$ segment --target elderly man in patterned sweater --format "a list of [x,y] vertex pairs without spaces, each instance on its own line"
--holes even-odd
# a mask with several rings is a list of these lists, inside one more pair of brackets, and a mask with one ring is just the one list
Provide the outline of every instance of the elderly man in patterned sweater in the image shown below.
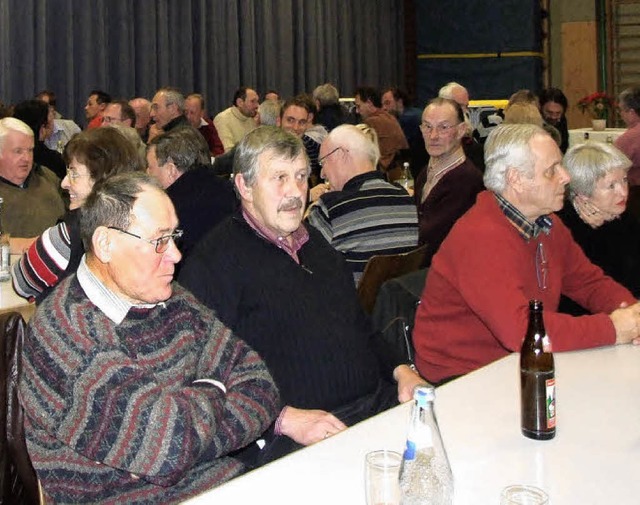
[[173,240],[180,236],[173,206],[156,181],[143,173],[114,176],[93,190],[83,209],[80,228],[87,249],[77,273],[63,281],[40,307],[32,321],[25,344],[20,391],[25,411],[25,430],[29,453],[49,503],[176,503],[240,474],[245,467],[228,453],[249,445],[271,424],[280,406],[276,388],[261,358],[219,322],[214,314],[181,287],[172,285],[174,267],[181,257]]

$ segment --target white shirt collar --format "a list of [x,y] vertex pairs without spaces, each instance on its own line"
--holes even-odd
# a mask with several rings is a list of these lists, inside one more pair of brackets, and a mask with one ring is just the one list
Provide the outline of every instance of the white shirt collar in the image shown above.
[[151,308],[160,305],[164,306],[164,301],[157,304],[139,304],[135,305],[119,297],[105,286],[94,274],[86,264],[86,253],[82,258],[77,271],[77,277],[80,285],[91,302],[116,324],[120,324],[125,318],[129,310],[133,307]]

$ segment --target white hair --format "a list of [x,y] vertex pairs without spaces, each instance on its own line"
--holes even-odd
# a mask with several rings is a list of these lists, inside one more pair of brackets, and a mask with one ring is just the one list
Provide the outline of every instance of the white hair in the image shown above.
[[535,136],[550,136],[543,128],[532,124],[503,124],[496,127],[488,136],[484,147],[485,157],[485,164],[484,183],[486,188],[501,195],[507,187],[507,170],[515,169],[528,178],[532,178],[536,159],[531,150],[530,143]]
[[333,129],[327,137],[333,144],[362,155],[370,162],[375,169],[380,158],[380,151],[378,145],[372,141],[371,137],[358,126],[347,124],[343,124]]
[[12,117],[8,117],[0,119],[0,155],[2,152],[3,146],[6,138],[10,131],[13,131],[21,133],[34,138],[34,133],[30,127],[27,124],[20,120]]
[[456,82],[450,82],[445,85],[439,90],[438,96],[442,98],[453,99],[453,94],[454,90],[459,89],[466,90],[466,88],[460,84]]

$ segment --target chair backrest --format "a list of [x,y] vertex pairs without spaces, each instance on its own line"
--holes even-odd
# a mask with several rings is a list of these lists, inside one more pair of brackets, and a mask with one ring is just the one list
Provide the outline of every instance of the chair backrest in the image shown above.
[[424,245],[406,253],[387,255],[375,255],[370,258],[367,263],[357,289],[360,302],[364,310],[370,315],[373,310],[377,295],[380,288],[383,283],[388,280],[419,269],[422,265],[427,246]]
[[0,315],[0,423],[2,434],[0,445],[0,486],[2,494],[1,505],[25,505],[38,504],[40,500],[38,481],[37,477],[28,455],[23,428],[23,411],[19,402],[18,389],[22,369],[21,357],[26,325],[21,315],[17,311]]

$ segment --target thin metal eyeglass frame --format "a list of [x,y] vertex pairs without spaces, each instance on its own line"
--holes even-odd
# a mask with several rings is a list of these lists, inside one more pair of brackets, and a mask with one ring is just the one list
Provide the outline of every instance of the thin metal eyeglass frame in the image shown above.
[[168,249],[169,243],[172,239],[175,245],[176,240],[183,236],[183,230],[177,229],[171,234],[162,236],[156,239],[147,239],[123,229],[113,226],[108,226],[107,229],[112,229],[143,241],[155,246],[155,252],[158,254],[163,254]]
[[344,148],[341,146],[339,146],[337,147],[324,156],[318,159],[318,164],[322,169],[325,160],[339,150]]

